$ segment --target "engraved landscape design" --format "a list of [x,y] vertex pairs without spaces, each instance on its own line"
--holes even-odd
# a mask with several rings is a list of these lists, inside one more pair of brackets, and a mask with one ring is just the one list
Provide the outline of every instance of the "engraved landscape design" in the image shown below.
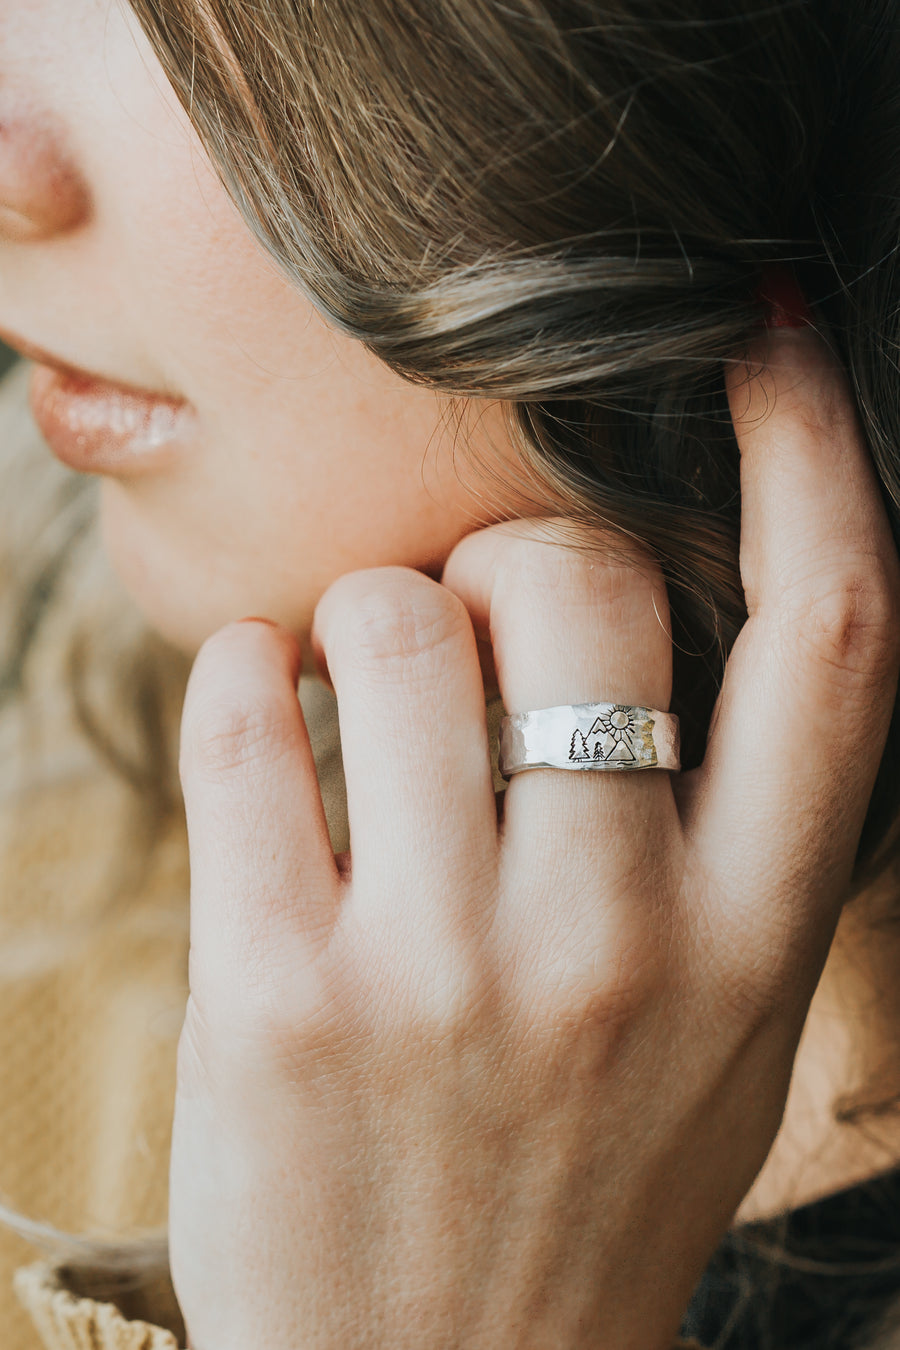
[[577,725],[572,733],[568,754],[569,762],[624,769],[646,767],[656,763],[657,756],[652,736],[653,718],[647,715],[648,710],[620,705],[609,705],[608,709],[596,716],[586,732]]

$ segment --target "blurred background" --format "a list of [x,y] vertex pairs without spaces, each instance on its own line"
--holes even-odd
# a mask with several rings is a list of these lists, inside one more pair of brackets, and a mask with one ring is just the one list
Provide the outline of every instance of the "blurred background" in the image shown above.
[[17,358],[17,354],[0,342],[0,376],[12,365]]

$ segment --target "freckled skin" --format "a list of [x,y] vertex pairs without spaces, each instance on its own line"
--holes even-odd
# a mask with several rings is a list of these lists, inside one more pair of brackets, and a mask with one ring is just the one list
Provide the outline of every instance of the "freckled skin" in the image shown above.
[[[359,568],[399,562],[437,575],[452,546],[472,528],[512,512],[495,501],[487,509],[451,463],[452,441],[439,397],[401,381],[358,344],[335,332],[280,274],[254,241],[222,189],[137,25],[124,7],[97,0],[72,7],[67,0],[37,0],[25,8],[0,0],[0,44],[8,118],[0,145],[0,324],[81,367],[187,398],[197,410],[198,435],[190,450],[148,478],[104,482],[103,528],[115,565],[154,625],[189,651],[225,622],[249,612],[267,614],[306,635],[317,598],[337,575]],[[499,408],[490,407],[473,434],[478,455],[511,455]]]

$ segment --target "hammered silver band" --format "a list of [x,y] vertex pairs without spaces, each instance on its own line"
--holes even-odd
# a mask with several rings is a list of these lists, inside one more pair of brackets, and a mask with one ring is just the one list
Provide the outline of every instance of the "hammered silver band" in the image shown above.
[[541,768],[599,771],[629,771],[658,768],[673,771],[680,770],[680,738],[678,716],[645,707],[603,702],[552,707],[506,716],[500,722],[499,772],[506,779],[525,770]]

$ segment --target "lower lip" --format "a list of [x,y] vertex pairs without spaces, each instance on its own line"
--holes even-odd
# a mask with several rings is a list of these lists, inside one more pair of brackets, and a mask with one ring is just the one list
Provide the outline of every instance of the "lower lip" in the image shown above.
[[133,391],[77,374],[38,365],[31,371],[30,398],[33,414],[43,436],[54,455],[77,472],[134,477],[153,472],[169,464],[190,435],[194,419],[193,409],[185,402]]

